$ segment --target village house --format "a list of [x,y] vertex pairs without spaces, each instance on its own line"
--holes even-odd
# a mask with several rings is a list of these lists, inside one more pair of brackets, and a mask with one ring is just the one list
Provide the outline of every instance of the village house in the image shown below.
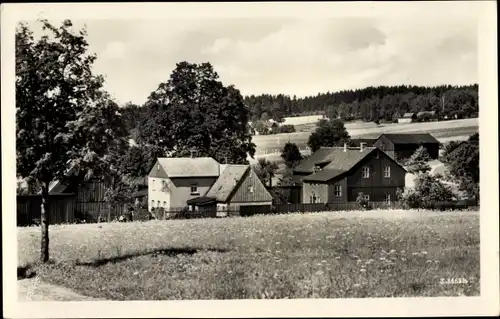
[[162,208],[166,211],[192,210],[215,211],[225,211],[240,212],[250,208],[254,210],[269,210],[272,203],[272,197],[249,165],[220,164],[211,157],[196,157],[194,158],[158,158],[149,175],[148,196],[149,201],[148,209],[157,208]]
[[403,160],[411,157],[418,148],[422,146],[426,149],[431,159],[437,159],[439,156],[439,142],[431,134],[427,133],[418,134],[414,133],[410,133],[406,134],[382,134],[373,145],[386,153],[392,158],[396,160]]
[[400,118],[398,119],[398,123],[408,123],[415,122],[417,119],[417,114],[415,113],[409,112],[411,113],[404,113],[404,115]]
[[405,178],[406,170],[386,154],[376,147],[367,147],[362,144],[360,148],[349,148],[346,143],[343,147],[322,147],[308,158],[302,161],[294,170],[294,178],[302,183],[302,203],[344,204],[356,201],[358,195],[362,194],[364,199],[374,202],[385,202],[389,203],[396,200],[397,189],[405,187]]
[[436,111],[421,111],[416,114],[417,118],[417,120],[425,122],[438,120]]

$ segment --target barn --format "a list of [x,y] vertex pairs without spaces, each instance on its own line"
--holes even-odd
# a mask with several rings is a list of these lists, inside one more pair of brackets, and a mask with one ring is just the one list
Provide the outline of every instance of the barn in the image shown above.
[[439,143],[430,133],[416,134],[409,133],[407,134],[382,134],[373,145],[386,153],[392,158],[396,160],[403,160],[408,158],[421,146],[425,147],[431,159],[438,159],[439,155]]
[[417,119],[417,114],[415,113],[405,113],[402,117],[398,119],[398,123],[408,123],[415,122]]

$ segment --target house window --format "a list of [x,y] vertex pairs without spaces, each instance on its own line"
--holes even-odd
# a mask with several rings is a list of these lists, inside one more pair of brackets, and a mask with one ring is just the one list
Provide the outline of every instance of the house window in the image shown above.
[[153,209],[155,202],[153,199],[151,202],[151,206]]
[[249,186],[248,188],[248,192],[250,193],[254,193],[254,187],[253,186]]
[[335,185],[334,190],[334,196],[337,197],[341,197],[342,195],[342,189],[341,185]]
[[155,181],[153,178],[152,183],[152,191],[155,191]]
[[387,204],[390,204],[391,202],[391,196],[390,194],[386,194],[385,196],[385,200]]
[[166,201],[163,202],[163,207],[166,207]]
[[198,194],[198,191],[197,184],[192,184],[191,187],[191,194]]
[[157,171],[161,170],[160,169],[160,164],[157,164]]
[[384,169],[384,176],[385,178],[389,178],[390,176],[390,166],[385,166]]
[[370,176],[370,171],[369,167],[366,166],[362,168],[362,177],[365,178],[369,178]]
[[316,201],[316,197],[314,194],[310,196],[310,203],[315,203]]
[[370,200],[370,196],[367,194],[363,194],[362,196],[364,200],[369,201]]

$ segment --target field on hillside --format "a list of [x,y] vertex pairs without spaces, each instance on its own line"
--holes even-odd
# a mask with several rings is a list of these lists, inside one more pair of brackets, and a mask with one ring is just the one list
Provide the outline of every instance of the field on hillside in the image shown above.
[[[479,212],[385,211],[361,212],[335,212],[237,218],[165,221],[53,226],[50,231],[51,258],[55,262],[35,269],[42,280],[67,287],[92,297],[118,300],[215,299],[387,297],[479,295]],[[27,265],[36,261],[39,255],[40,233],[39,228],[18,228],[19,266]]]
[[[435,138],[448,140],[457,138],[462,139],[465,135],[466,137],[479,131],[479,123],[477,118],[471,119],[457,120],[437,122],[415,123],[407,123],[383,124],[379,126],[373,123],[346,123],[346,128],[352,138],[376,138],[383,133],[431,133]],[[253,136],[252,140],[257,146],[256,155],[262,155],[266,149],[269,153],[275,149],[281,149],[285,143],[289,141],[296,144],[301,148],[305,148],[311,131],[303,132],[287,133],[272,135],[261,135]]]

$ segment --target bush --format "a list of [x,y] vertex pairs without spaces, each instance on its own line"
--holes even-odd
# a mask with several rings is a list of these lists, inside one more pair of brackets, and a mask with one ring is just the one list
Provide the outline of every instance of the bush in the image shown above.
[[356,199],[356,201],[360,206],[363,209],[368,209],[369,207],[369,201],[363,198],[363,193],[359,193]]
[[[444,184],[437,178],[426,173],[419,173],[415,180],[415,189],[407,189],[402,195],[402,203],[405,208],[413,208],[444,209],[450,204],[442,204],[448,202],[451,202],[455,197],[455,196],[450,188]],[[436,203],[441,203],[439,207],[431,206],[434,205],[439,205]]]

